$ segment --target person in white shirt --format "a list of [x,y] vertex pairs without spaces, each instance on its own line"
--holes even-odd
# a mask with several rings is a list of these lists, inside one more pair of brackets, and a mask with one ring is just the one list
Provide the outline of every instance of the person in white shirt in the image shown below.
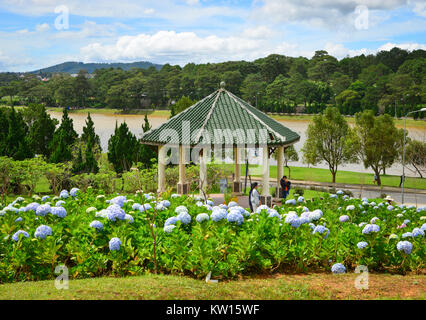
[[260,197],[259,193],[257,189],[258,187],[258,183],[256,182],[254,182],[251,187],[251,189],[249,195],[249,202],[250,208],[253,213],[255,213],[260,203]]

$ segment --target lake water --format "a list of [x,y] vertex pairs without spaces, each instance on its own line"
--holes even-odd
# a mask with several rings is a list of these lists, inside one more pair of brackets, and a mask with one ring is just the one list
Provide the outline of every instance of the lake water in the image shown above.
[[[95,129],[100,138],[103,151],[106,152],[108,145],[108,141],[110,137],[114,132],[116,122],[119,126],[122,122],[126,122],[131,132],[140,138],[142,134],[142,127],[144,120],[144,115],[124,115],[102,114],[90,114],[95,124]],[[294,146],[298,152],[303,146],[306,139],[306,131],[310,121],[299,121],[283,120],[280,121],[283,125],[296,132],[301,136],[301,140]],[[409,136],[414,139],[422,141],[426,141],[426,120],[423,127],[408,127]],[[74,128],[80,135],[84,126],[87,115],[85,114],[70,113],[69,116],[73,119]],[[370,169],[366,170],[362,164],[350,164],[339,168],[339,170],[346,170],[360,172],[366,172],[373,173]],[[169,119],[166,117],[148,116],[151,126],[156,128]],[[402,175],[402,165],[398,163],[387,170],[387,174]],[[302,158],[300,151],[299,155],[300,161],[290,163],[291,166],[298,166],[303,167],[308,165],[302,163],[301,158]],[[60,121],[62,117],[62,112],[54,112],[50,111],[49,114]],[[415,174],[406,169],[406,176],[415,176]],[[325,164],[320,164],[315,167],[329,169]],[[270,164],[276,163],[273,159]]]

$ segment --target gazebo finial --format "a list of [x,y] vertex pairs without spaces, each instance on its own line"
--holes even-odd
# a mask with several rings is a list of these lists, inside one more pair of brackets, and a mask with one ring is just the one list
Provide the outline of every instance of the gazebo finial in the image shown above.
[[225,81],[222,81],[220,84],[220,88],[223,89],[225,89],[226,85]]

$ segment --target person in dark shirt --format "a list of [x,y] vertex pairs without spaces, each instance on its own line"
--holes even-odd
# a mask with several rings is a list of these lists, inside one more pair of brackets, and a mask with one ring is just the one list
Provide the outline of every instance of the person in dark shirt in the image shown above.
[[285,199],[286,199],[289,194],[291,187],[291,183],[287,178],[286,176],[282,176],[284,177],[280,180],[280,184],[282,189],[282,198]]

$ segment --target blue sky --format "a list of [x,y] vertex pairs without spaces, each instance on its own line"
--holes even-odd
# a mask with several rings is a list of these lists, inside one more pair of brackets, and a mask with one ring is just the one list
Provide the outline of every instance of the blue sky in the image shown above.
[[179,1],[163,0],[89,0],[0,0],[0,71],[29,71],[68,61],[99,62],[127,62],[144,60],[158,63],[185,64],[190,62],[201,63],[234,60],[252,60],[274,53],[296,56],[311,57],[316,50],[325,50],[339,58],[390,49],[395,46],[410,50],[426,48],[426,2],[417,0],[219,0],[183,0]]

